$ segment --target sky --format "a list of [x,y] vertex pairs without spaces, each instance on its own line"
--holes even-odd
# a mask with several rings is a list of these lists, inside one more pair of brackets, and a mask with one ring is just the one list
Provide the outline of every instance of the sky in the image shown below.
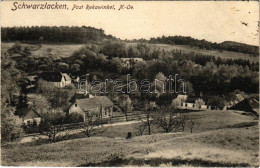
[[[256,1],[231,1],[174,1],[137,1],[133,2],[121,1],[90,1],[86,2],[80,1],[59,1],[59,3],[68,5],[69,10],[19,10],[13,11],[10,9],[14,8],[12,1],[1,2],[1,26],[7,27],[8,26],[58,26],[91,26],[97,28],[102,28],[107,33],[122,39],[133,39],[157,37],[164,35],[176,35],[189,36],[214,42],[233,41],[240,42],[248,44],[259,45],[258,23],[259,17],[259,3]],[[114,4],[117,8],[121,5],[131,5],[135,8],[132,10],[88,10],[84,9],[80,10],[71,10],[74,4],[79,5],[101,5]],[[24,1],[28,4],[45,3],[44,1],[30,1],[32,2]],[[45,1],[49,3],[54,3],[54,1]]]

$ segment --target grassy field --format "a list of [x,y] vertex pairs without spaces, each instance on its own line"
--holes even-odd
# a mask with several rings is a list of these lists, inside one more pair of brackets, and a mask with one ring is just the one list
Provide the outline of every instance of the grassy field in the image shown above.
[[[149,44],[149,46],[151,46],[154,48],[158,48],[163,49],[167,51],[170,51],[174,49],[180,50],[180,49],[184,52],[188,52],[186,53],[192,52],[201,53],[204,55],[212,55],[218,57],[224,58],[239,59],[248,60],[252,62],[259,62],[258,57],[254,57],[249,55],[249,54],[240,53],[228,51],[225,51],[221,52],[217,50],[208,50],[196,48],[195,47],[193,48],[189,46],[183,45],[177,45],[159,44]],[[136,43],[127,43],[127,46],[135,46],[138,44]]]
[[[2,165],[7,166],[101,166],[259,166],[258,158],[259,156],[258,151],[259,147],[258,118],[250,115],[244,115],[240,112],[226,111],[200,111],[198,112],[186,113],[196,121],[194,132],[190,133],[188,127],[184,132],[163,134],[161,129],[152,128],[152,135],[139,136],[135,136],[136,130],[136,124],[118,126],[103,128],[96,134],[89,138],[82,138],[41,145],[31,144],[11,144],[2,146]],[[131,131],[134,135],[132,139],[125,139],[126,134]]]
[[[72,54],[83,46],[83,44],[56,44],[58,45],[52,44],[43,44],[41,48],[35,51],[32,51],[32,55],[36,57],[43,57],[48,55],[48,53],[47,49],[51,49],[52,51],[52,52],[56,58],[62,58],[71,56]],[[3,43],[2,42],[1,47],[2,52],[4,52],[6,51],[13,46],[14,43]],[[29,46],[29,47],[34,45],[26,44],[22,44],[22,47]]]
[[[205,55],[211,55],[218,56],[223,58],[242,59],[248,60],[252,62],[259,62],[258,57],[253,57],[248,54],[226,51],[221,52],[216,50],[207,50],[195,48],[191,48],[190,46],[181,45],[177,45],[157,44],[148,44],[154,48],[160,48],[165,50],[170,51],[174,49],[180,49],[184,51],[182,52],[192,52],[190,51],[201,53]],[[70,56],[77,50],[79,49],[84,45],[82,44],[43,44],[41,48],[39,50],[33,51],[32,50],[32,55],[36,56],[37,57],[46,56],[48,52],[47,53],[47,49],[52,49],[52,53],[57,57],[55,58],[61,58]],[[1,46],[2,52],[4,52],[8,50],[15,43],[2,43]],[[136,43],[126,43],[128,47],[129,46],[135,46],[138,44]],[[33,45],[26,44],[22,44],[22,46],[31,46]]]

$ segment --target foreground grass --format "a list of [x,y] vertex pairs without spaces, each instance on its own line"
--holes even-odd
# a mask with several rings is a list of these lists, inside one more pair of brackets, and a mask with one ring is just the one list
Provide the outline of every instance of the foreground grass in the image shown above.
[[[208,115],[209,112],[195,112],[190,114],[198,121],[202,122],[203,124],[198,125],[196,132],[192,134],[188,131],[180,133],[159,133],[148,136],[136,136],[131,139],[125,139],[125,133],[130,129],[134,129],[134,125],[127,126],[110,127],[99,136],[98,134],[93,137],[70,140],[49,144],[38,145],[20,144],[14,144],[2,147],[2,165],[7,166],[259,166],[258,160],[259,138],[257,121],[251,116],[245,116],[238,113],[228,112],[215,111],[215,114]],[[246,124],[251,122],[257,124]],[[224,119],[222,115],[226,116]],[[111,135],[106,137],[109,133]]]

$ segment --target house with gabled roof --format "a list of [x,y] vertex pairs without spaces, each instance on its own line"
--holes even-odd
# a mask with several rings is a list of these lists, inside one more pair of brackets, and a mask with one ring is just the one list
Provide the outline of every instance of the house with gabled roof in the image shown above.
[[88,98],[76,99],[66,110],[67,114],[76,113],[80,114],[83,116],[84,120],[85,121],[87,117],[89,117],[91,116],[93,120],[96,120],[100,118],[109,118],[113,116],[113,107],[114,105],[112,101],[106,96],[96,96],[98,97]]
[[258,99],[253,97],[248,97],[250,98],[246,98],[241,101],[233,106],[227,109],[232,110],[236,110],[240,111],[251,112],[259,116],[259,103]]
[[40,79],[42,79],[57,87],[61,87],[60,88],[67,86],[71,84],[71,79],[66,73],[56,72],[44,72],[40,75]]
[[65,86],[67,86],[71,84],[72,80],[68,74],[66,73],[62,73],[63,78],[64,76],[65,82]]
[[22,117],[21,117],[23,121],[24,124],[27,125],[31,125],[35,122],[38,126],[39,125],[41,121],[41,117],[39,113],[33,109],[28,110]]

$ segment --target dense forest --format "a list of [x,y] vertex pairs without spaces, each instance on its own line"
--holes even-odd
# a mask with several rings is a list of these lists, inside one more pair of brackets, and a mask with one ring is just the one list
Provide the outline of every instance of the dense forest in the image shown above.
[[50,42],[50,43],[54,42],[65,43],[84,43],[92,41],[98,41],[107,38],[109,39],[114,38],[110,35],[105,35],[104,30],[91,27],[84,27],[86,26],[78,27],[74,27],[62,26],[58,27],[54,26],[55,27],[41,26],[34,26],[32,27],[2,27],[1,34],[2,37],[2,41],[10,42],[14,41],[29,42],[37,42],[46,43]]

